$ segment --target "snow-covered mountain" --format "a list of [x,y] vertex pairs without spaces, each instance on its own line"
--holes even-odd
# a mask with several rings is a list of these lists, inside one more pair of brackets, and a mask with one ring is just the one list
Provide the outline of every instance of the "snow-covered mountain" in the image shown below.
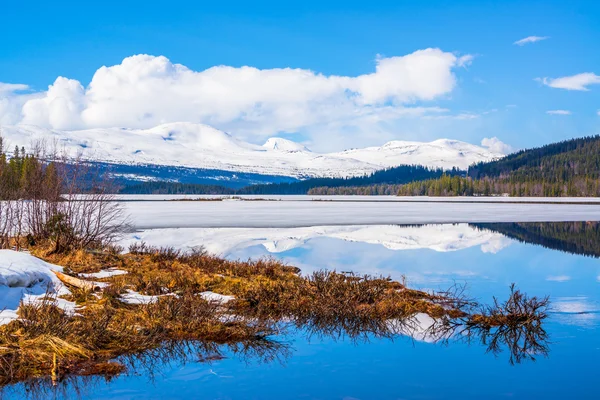
[[186,167],[302,178],[307,177],[337,177],[360,176],[383,168],[406,164],[416,164],[449,169],[453,167],[464,169],[474,162],[491,160],[503,156],[480,147],[463,142],[442,139],[430,143],[393,141],[379,147],[349,150],[337,153],[322,154],[313,152],[301,144],[281,138],[271,138],[262,146],[248,143],[237,139],[227,133],[205,125],[188,123],[168,123],[149,129],[106,128],[75,131],[57,131],[28,125],[2,126],[2,134],[11,146],[17,145],[28,147],[31,143],[41,139],[50,144],[55,143],[72,154],[83,152],[85,157],[99,161],[121,164],[142,164]]
[[223,256],[228,256],[237,251],[255,246],[262,246],[271,254],[281,253],[304,246],[308,241],[318,238],[332,238],[350,242],[358,242],[379,245],[391,250],[407,250],[428,249],[438,252],[450,252],[479,246],[483,252],[495,253],[508,245],[511,241],[499,233],[476,229],[466,224],[455,225],[434,225],[412,226],[384,225],[360,226],[320,226],[289,228],[180,228],[152,229],[135,232],[121,243],[126,247],[135,242],[143,241],[156,246],[174,247],[186,250],[201,246],[211,253]]

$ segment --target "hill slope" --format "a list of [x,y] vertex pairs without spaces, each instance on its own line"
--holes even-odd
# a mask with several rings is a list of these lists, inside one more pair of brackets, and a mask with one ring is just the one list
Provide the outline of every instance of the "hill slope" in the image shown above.
[[206,125],[187,123],[170,123],[147,129],[128,129],[112,128],[77,131],[59,131],[24,125],[2,127],[2,134],[11,145],[28,146],[34,141],[40,139],[63,146],[72,154],[83,151],[85,156],[91,159],[115,164],[184,167],[212,170],[217,170],[299,178],[322,177],[344,177],[363,176],[381,169],[402,165],[418,164],[431,167],[449,169],[453,167],[464,169],[473,162],[493,160],[501,156],[484,148],[457,141],[442,140],[429,143],[411,142],[391,142],[381,147],[351,150],[346,152],[323,154],[313,152],[302,145],[282,138],[271,138],[262,146],[241,141],[226,133]]
[[476,164],[468,169],[468,178],[443,176],[437,179],[411,183],[400,187],[399,195],[419,195],[442,196],[465,195],[495,195],[503,194],[513,196],[600,196],[600,136],[596,136],[569,140],[515,153],[496,161]]

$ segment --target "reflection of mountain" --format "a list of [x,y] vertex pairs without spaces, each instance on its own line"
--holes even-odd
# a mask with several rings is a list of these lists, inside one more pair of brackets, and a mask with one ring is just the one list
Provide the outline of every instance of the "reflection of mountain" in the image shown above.
[[596,258],[600,257],[600,222],[548,222],[544,223],[486,223],[472,224],[470,225],[487,231],[498,232],[510,238],[518,240],[522,242],[536,244],[552,249],[558,250],[570,253],[591,256]]
[[307,241],[317,238],[333,238],[351,242],[358,242],[381,245],[392,250],[429,249],[440,252],[454,251],[481,245],[481,251],[495,253],[510,243],[503,235],[489,231],[476,229],[466,224],[456,224],[454,225],[432,225],[410,226],[385,225],[377,226],[326,226],[291,228],[197,228],[155,229],[138,232],[126,241],[144,241],[155,246],[171,246],[184,249],[202,246],[209,252],[226,256],[234,251],[254,246],[261,245],[270,253],[278,253],[304,246]]

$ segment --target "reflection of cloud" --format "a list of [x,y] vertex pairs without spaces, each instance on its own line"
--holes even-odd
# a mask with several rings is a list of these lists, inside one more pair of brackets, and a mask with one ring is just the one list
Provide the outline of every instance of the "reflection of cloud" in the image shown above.
[[431,334],[431,327],[435,324],[435,320],[425,313],[418,313],[411,319],[407,321],[390,320],[388,323],[393,332],[398,334],[410,337],[417,341],[429,343],[434,343],[444,338],[445,337],[437,337]]
[[548,281],[559,282],[565,282],[571,280],[571,277],[566,275],[559,275],[557,276],[549,276],[545,279]]
[[481,245],[481,251],[484,253],[488,253],[495,254],[506,247],[510,245],[512,241],[504,236],[496,236]]
[[576,297],[560,297],[553,301],[552,304],[553,311],[557,312],[557,319],[564,324],[588,327],[591,326],[596,326],[600,318],[600,306],[586,297],[584,296],[578,296]]

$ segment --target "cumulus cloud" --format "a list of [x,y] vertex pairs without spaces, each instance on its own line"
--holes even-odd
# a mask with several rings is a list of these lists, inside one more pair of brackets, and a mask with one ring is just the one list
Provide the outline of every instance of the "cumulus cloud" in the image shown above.
[[515,41],[513,44],[520,46],[524,46],[524,45],[541,41],[545,40],[550,38],[547,36],[529,36],[522,39]]
[[568,90],[585,91],[591,90],[587,87],[595,84],[600,84],[600,76],[591,72],[587,72],[570,76],[555,78],[537,78],[535,79],[548,87]]
[[552,115],[570,115],[573,113],[571,112],[572,111],[559,109],[560,110],[552,110],[546,111],[547,114]]
[[506,154],[512,153],[515,149],[513,147],[503,142],[496,137],[490,138],[483,138],[480,145],[487,148],[491,151],[495,153]]
[[217,66],[201,71],[195,71],[161,56],[139,55],[125,58],[119,65],[99,67],[87,87],[76,80],[60,77],[44,92],[24,94],[17,92],[28,88],[24,85],[0,84],[0,120],[4,123],[28,123],[56,129],[77,129],[110,127],[147,128],[163,123],[181,121],[203,123],[248,135],[257,139],[282,132],[296,132],[313,127],[321,127],[374,124],[412,116],[437,115],[448,110],[421,104],[450,94],[458,82],[454,71],[471,63],[474,57],[468,55],[459,56],[439,49],[430,48],[399,57],[377,57],[374,72],[356,76],[324,75],[310,70],[286,68],[262,69],[246,66],[238,68],[227,66]]

